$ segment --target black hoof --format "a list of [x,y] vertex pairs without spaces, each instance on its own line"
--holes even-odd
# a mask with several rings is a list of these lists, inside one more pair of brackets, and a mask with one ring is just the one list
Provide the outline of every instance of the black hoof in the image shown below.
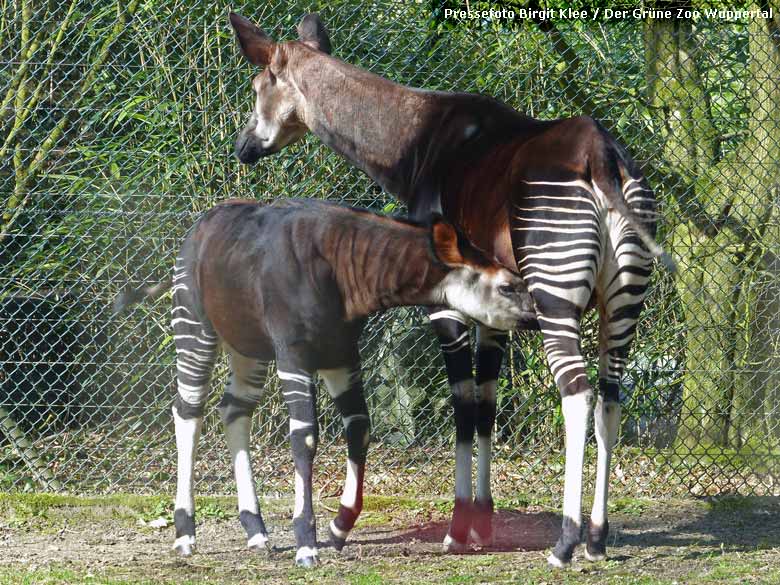
[[346,539],[337,536],[331,532],[330,537],[331,542],[335,550],[340,551],[343,549],[346,543]]
[[571,562],[575,548],[582,540],[581,527],[568,517],[564,517],[561,535],[556,544],[551,554],[548,558],[548,562],[553,566],[560,567],[567,565]]
[[606,543],[609,530],[608,522],[605,521],[604,526],[599,526],[591,524],[588,527],[587,533],[585,557],[591,561],[600,561],[606,559]]
[[336,525],[336,519],[334,519],[329,526],[330,539],[333,546],[337,551],[341,551],[345,545],[347,537],[350,532],[342,530]]

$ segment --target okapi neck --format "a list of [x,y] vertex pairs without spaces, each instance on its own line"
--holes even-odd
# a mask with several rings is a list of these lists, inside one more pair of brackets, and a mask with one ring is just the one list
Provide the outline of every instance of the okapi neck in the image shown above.
[[298,55],[295,66],[287,68],[305,101],[303,116],[306,126],[327,145],[365,172],[389,193],[408,204],[415,215],[419,204],[428,204],[440,197],[443,183],[500,143],[516,139],[519,132],[537,123],[492,98],[475,94],[420,90],[398,84],[324,54],[307,51],[305,55]]
[[426,305],[434,303],[433,292],[438,284],[446,275],[446,267],[433,259],[427,230],[414,226],[396,223],[389,220],[363,225],[349,223],[332,230],[322,252],[332,266],[335,278],[342,295],[347,321],[362,318],[374,312],[397,306]]
[[305,101],[303,117],[308,128],[328,146],[365,172],[388,192],[406,202],[411,195],[408,172],[404,167],[409,153],[420,143],[426,122],[432,111],[432,93],[408,88],[323,54],[313,54],[307,51],[297,66],[290,66],[288,70]]

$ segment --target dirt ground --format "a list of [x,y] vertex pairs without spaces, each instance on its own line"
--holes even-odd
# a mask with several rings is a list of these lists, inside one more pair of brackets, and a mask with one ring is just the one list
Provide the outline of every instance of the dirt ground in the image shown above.
[[[54,498],[42,501],[7,496],[0,507],[0,583],[178,583],[345,583],[359,585],[389,583],[652,583],[780,583],[780,501],[767,498],[731,498],[711,501],[683,500],[664,501],[622,500],[610,517],[609,561],[588,564],[578,553],[572,568],[563,571],[547,568],[544,558],[559,534],[560,515],[541,507],[522,509],[500,509],[497,513],[497,538],[494,547],[461,555],[443,555],[440,544],[446,531],[447,503],[442,501],[367,499],[367,509],[341,554],[325,543],[320,544],[320,566],[312,570],[295,569],[289,501],[268,500],[264,512],[271,534],[272,550],[258,553],[248,551],[230,498],[199,501],[198,550],[191,558],[179,559],[169,550],[173,539],[173,527],[153,528],[147,524],[160,510],[162,500],[115,496],[105,499]],[[324,537],[335,501],[318,502],[318,531]]]

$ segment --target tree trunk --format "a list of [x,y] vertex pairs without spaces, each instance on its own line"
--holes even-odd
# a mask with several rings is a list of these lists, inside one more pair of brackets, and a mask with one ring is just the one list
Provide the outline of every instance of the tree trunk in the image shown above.
[[[691,186],[697,209],[705,213],[716,229],[702,231],[701,221],[680,223],[672,230],[671,247],[679,266],[678,289],[686,320],[686,373],[683,393],[684,407],[679,439],[688,445],[714,444],[738,447],[751,438],[763,443],[768,429],[764,413],[773,411],[777,403],[777,340],[771,341],[772,322],[777,327],[777,259],[772,250],[780,240],[768,220],[777,215],[780,148],[780,56],[777,39],[770,36],[777,23],[756,19],[750,26],[749,68],[750,110],[747,134],[742,144],[725,156],[720,155],[720,139],[712,121],[709,97],[696,63],[696,36],[690,22],[650,20],[646,23],[646,61],[651,103],[663,112],[664,158]],[[679,217],[687,217],[691,209],[680,209]]]

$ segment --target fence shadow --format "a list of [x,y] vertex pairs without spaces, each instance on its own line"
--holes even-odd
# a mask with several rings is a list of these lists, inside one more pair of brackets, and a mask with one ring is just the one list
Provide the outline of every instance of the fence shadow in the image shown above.
[[[730,496],[709,501],[705,504],[706,508],[676,519],[668,514],[653,518],[638,517],[634,520],[627,520],[622,523],[622,529],[615,536],[616,546],[632,546],[645,548],[682,547],[696,545],[706,549],[693,552],[680,558],[694,558],[712,553],[715,548],[729,552],[752,551],[758,548],[772,548],[780,546],[780,497]],[[625,528],[637,531],[632,533],[625,532]]]

